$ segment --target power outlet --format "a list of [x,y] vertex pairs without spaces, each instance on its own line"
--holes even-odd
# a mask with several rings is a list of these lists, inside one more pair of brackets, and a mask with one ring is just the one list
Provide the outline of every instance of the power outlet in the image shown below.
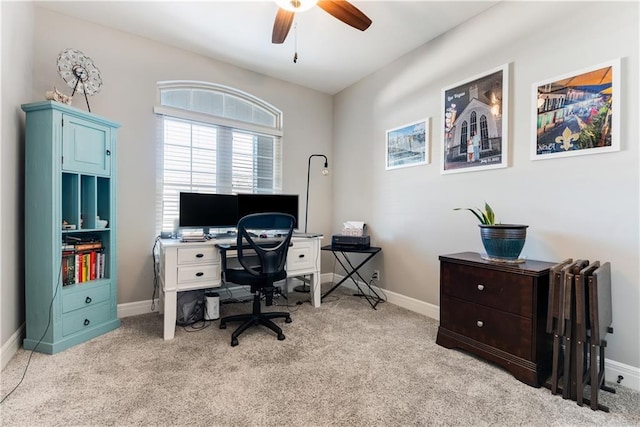
[[379,270],[374,270],[371,277],[373,281],[374,280],[379,280],[381,279],[380,272]]

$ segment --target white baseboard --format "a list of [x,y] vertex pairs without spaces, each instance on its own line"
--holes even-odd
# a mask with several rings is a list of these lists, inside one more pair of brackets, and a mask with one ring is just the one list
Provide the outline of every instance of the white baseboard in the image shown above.
[[[439,321],[439,306],[428,303],[374,286],[374,290],[380,295],[385,294],[387,302]],[[640,392],[640,368],[635,367],[611,360],[605,359],[605,376],[608,381],[616,382],[619,376],[622,376],[621,385]],[[151,299],[131,303],[119,304],[117,308],[118,318],[140,315],[158,311],[158,303],[156,299],[153,311]],[[2,370],[21,346],[25,331],[24,323],[19,328],[1,348],[0,358]],[[328,273],[321,276],[321,282],[331,282],[336,283],[344,276]],[[350,281],[346,281],[342,286],[353,290],[357,290],[356,286]],[[290,291],[295,284],[293,280],[288,285]],[[234,288],[230,288],[235,298]],[[366,286],[363,282],[360,286]]]
[[4,368],[11,358],[15,355],[18,350],[22,345],[22,341],[25,335],[25,324],[23,323],[11,336],[7,341],[2,347],[0,354],[0,370],[4,369]]

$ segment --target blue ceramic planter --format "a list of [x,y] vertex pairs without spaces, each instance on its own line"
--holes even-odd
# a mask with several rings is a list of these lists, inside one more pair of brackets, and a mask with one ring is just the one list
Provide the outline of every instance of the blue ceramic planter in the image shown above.
[[498,260],[503,260],[512,261],[517,260],[524,246],[526,238],[526,233],[527,225],[513,224],[506,224],[486,225],[480,224],[481,238],[488,257]]

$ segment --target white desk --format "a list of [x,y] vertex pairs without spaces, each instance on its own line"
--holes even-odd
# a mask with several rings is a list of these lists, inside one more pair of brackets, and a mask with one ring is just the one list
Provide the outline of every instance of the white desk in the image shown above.
[[[213,239],[203,242],[182,242],[176,239],[161,239],[159,246],[159,269],[158,274],[160,294],[159,309],[164,316],[164,340],[174,339],[177,310],[177,293],[183,291],[221,287],[221,256],[215,245],[221,243],[236,244],[236,239],[226,239]],[[289,277],[308,275],[312,276],[310,283],[311,302],[314,307],[319,307],[321,302],[320,283],[321,260],[320,251],[322,236],[314,237],[294,237],[288,252],[286,269]],[[234,256],[235,251],[228,251],[226,256]]]

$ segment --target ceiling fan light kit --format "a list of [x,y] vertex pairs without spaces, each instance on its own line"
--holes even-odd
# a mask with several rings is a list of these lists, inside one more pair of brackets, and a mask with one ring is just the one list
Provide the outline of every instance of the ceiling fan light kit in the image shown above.
[[318,0],[275,0],[275,1],[279,7],[288,11],[293,12],[300,12],[305,11],[310,9],[317,4]]

